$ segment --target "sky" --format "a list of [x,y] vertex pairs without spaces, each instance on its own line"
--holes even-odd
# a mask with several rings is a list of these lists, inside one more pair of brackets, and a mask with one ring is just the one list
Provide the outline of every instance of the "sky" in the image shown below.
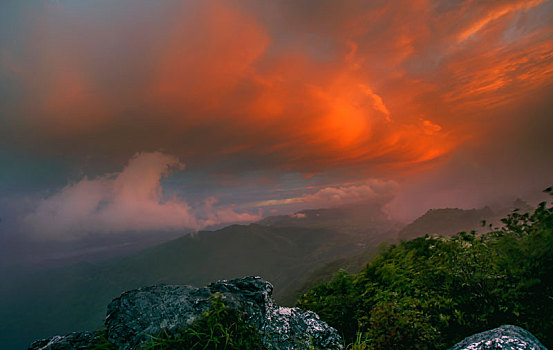
[[381,202],[390,216],[407,222],[431,208],[448,207],[470,208],[505,203],[519,197],[532,199],[553,182],[553,4],[551,0],[503,1],[450,0],[340,1],[321,0],[291,1],[108,0],[8,1],[0,5],[0,237],[19,235],[35,240],[76,240],[96,232],[107,234],[132,231],[197,230],[222,224],[254,221],[266,216],[367,201]]

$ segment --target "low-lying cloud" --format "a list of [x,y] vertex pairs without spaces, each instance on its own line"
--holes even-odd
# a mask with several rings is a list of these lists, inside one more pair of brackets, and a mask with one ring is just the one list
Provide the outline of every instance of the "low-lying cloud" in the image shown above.
[[325,187],[311,194],[303,194],[300,196],[268,200],[254,203],[253,206],[262,207],[287,206],[295,207],[303,209],[306,208],[325,208],[334,207],[370,201],[373,202],[380,202],[385,203],[392,200],[398,189],[398,184],[394,181],[390,180],[370,179],[364,183]]
[[140,230],[200,229],[209,226],[225,223],[257,220],[260,216],[247,213],[236,213],[232,207],[217,207],[215,198],[207,198],[199,208],[192,208],[187,202],[172,195],[163,195],[160,180],[168,175],[171,170],[183,170],[185,165],[174,156],[157,152],[150,153],[137,153],[127,164],[121,172],[109,174],[92,179],[84,178],[76,183],[68,185],[53,195],[39,200],[35,210],[23,218],[24,223],[37,238],[52,239],[72,239],[81,237],[86,234]]

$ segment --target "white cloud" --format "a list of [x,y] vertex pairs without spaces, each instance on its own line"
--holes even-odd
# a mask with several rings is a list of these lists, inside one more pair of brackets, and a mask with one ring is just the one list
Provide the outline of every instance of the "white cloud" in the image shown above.
[[302,207],[319,208],[326,208],[372,200],[391,199],[397,191],[398,185],[395,181],[388,180],[370,179],[365,182],[360,184],[326,187],[311,194],[304,194],[300,196],[281,199],[274,199],[254,203],[252,206],[265,207],[291,205],[301,205]]
[[35,210],[24,218],[24,222],[35,236],[46,239],[73,239],[92,232],[113,232],[131,230],[201,229],[207,226],[231,222],[259,220],[259,216],[246,213],[236,213],[232,207],[215,207],[216,199],[210,197],[199,210],[193,208],[186,202],[173,195],[164,201],[162,195],[161,178],[166,177],[172,169],[183,169],[184,165],[176,157],[158,152],[151,153],[137,153],[119,173],[105,175],[91,180],[86,177],[77,183],[68,185],[52,196],[39,200]]

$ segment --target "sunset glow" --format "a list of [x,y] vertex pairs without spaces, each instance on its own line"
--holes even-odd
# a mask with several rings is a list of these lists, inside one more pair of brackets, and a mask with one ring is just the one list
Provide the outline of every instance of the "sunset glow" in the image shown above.
[[[315,194],[312,186],[333,188],[374,179],[405,183],[451,169],[477,147],[504,141],[494,131],[532,133],[526,129],[549,120],[545,108],[516,118],[509,111],[533,110],[534,106],[550,106],[553,77],[553,4],[548,0],[474,1],[411,1],[369,2],[345,1],[258,2],[246,1],[121,1],[98,6],[83,1],[43,1],[40,6],[15,5],[9,9],[16,21],[6,21],[0,43],[0,73],[4,98],[0,101],[2,146],[6,153],[59,161],[71,170],[71,181],[77,183],[85,176],[98,179],[121,170],[137,154],[159,152],[186,164],[186,170],[170,174],[190,174],[198,186],[192,200],[176,179],[168,193],[198,204],[221,195],[203,189],[229,182],[243,197],[225,196],[229,209],[237,205],[254,218],[261,214],[252,203],[280,203]],[[270,189],[283,184],[289,178],[298,179],[286,186],[305,189],[303,194],[287,193],[287,197],[274,197]],[[466,162],[478,166],[488,161],[483,158]],[[52,187],[59,191],[64,187],[57,183]],[[7,181],[18,182],[17,175]]]

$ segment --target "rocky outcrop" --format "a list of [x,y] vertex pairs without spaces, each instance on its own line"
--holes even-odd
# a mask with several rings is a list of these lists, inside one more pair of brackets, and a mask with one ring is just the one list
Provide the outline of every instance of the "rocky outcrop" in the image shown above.
[[531,333],[519,327],[510,325],[503,325],[503,326],[487,331],[470,336],[458,343],[449,350],[509,350],[547,350]]
[[[136,349],[160,334],[176,334],[198,320],[210,307],[214,295],[219,296],[225,305],[241,312],[258,332],[261,342],[269,349],[300,349],[313,347],[321,349],[343,349],[342,341],[337,331],[319,319],[317,315],[310,311],[305,312],[297,308],[282,307],[275,304],[271,296],[273,288],[271,284],[258,277],[245,277],[247,278],[216,282],[202,288],[194,288],[189,286],[159,285],[129,291],[124,293],[109,304],[105,323],[108,340],[123,350]],[[89,333],[73,333],[64,337],[59,336],[33,343],[30,349],[52,350],[57,349],[83,349],[87,347],[60,347],[62,343],[66,343],[79,335],[93,341],[94,336]]]
[[85,350],[90,349],[95,340],[96,336],[94,333],[88,332],[74,332],[64,336],[55,336],[49,339],[41,340],[36,341],[32,343],[29,349],[44,350]]

